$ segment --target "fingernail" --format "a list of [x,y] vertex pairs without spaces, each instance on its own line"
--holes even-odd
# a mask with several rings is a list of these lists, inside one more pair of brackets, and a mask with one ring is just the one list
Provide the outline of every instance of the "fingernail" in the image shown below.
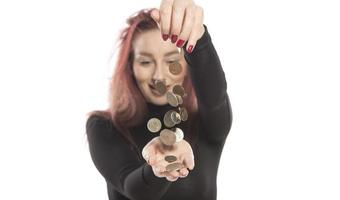
[[169,35],[167,34],[162,34],[162,37],[165,42],[169,37]]
[[176,44],[177,47],[182,47],[183,43],[184,45],[184,40],[180,39],[179,39]]
[[186,175],[182,175],[181,177],[183,178],[187,177],[187,173]]
[[172,35],[171,38],[171,42],[174,43],[177,41],[178,37],[177,35]]
[[188,50],[189,53],[192,53],[193,47],[193,45],[189,45]]

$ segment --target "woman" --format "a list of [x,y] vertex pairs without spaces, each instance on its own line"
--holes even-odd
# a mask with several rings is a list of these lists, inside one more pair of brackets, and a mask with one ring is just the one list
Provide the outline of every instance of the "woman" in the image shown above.
[[[232,123],[232,114],[228,96],[226,91],[227,87],[224,73],[208,32],[207,28],[203,23],[203,9],[190,0],[174,0],[170,1],[162,1],[160,8],[151,10],[143,10],[127,19],[128,27],[122,31],[120,39],[120,49],[117,63],[110,87],[110,105],[107,110],[90,112],[86,127],[91,157],[97,169],[105,179],[107,184],[109,200],[151,200],[190,199],[211,200],[216,199],[216,177],[221,153]],[[146,125],[150,118],[162,118],[166,112],[172,109],[167,100],[153,85],[158,81],[164,82],[167,90],[171,90],[176,85],[183,85],[187,95],[183,100],[183,105],[188,111],[189,120],[178,125],[184,132],[184,139],[176,143],[174,149],[167,149],[162,147],[158,134],[150,133]],[[181,169],[170,171],[166,170],[166,162],[162,158],[169,153],[176,156],[183,165]],[[183,69],[176,75],[169,73],[169,65],[174,62],[179,62]]]

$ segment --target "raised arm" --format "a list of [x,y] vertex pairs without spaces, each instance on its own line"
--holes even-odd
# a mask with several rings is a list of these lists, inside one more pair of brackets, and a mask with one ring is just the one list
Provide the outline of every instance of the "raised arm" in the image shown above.
[[113,185],[115,189],[128,198],[134,200],[147,200],[160,199],[162,195],[166,192],[171,183],[164,178],[159,178],[155,176],[150,165],[146,163],[141,163],[137,158],[134,152],[130,150],[128,146],[111,123],[107,120],[97,116],[92,116],[87,120],[86,127],[87,135],[89,143],[89,148],[92,159],[96,167],[105,179],[107,181]]
[[202,37],[197,42],[194,50],[191,54],[185,51],[185,59],[190,66],[189,68],[198,100],[198,105],[202,124],[205,131],[202,131],[208,135],[203,135],[203,137],[212,142],[221,142],[225,140],[231,127],[232,121],[232,112],[229,99],[227,92],[227,85],[223,69],[216,51],[212,43],[210,35],[206,26],[204,24],[205,31]]

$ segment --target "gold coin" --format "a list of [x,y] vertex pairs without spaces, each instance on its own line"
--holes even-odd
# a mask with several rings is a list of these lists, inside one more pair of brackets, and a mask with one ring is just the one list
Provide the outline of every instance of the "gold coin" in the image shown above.
[[166,86],[164,82],[159,80],[156,80],[154,84],[154,86],[158,92],[162,95],[164,95],[166,92],[167,91]]
[[166,157],[165,155],[165,160],[170,163],[175,162],[177,159],[177,157],[172,155],[167,155]]
[[172,121],[176,124],[179,124],[181,122],[181,118],[180,114],[174,111],[173,111],[170,116]]
[[178,62],[174,62],[169,65],[169,70],[173,75],[177,75],[181,73],[182,71],[182,67],[180,63]]
[[147,126],[147,127],[149,131],[154,133],[158,132],[161,128],[161,121],[157,118],[152,118],[148,121]]
[[170,105],[174,107],[177,107],[178,105],[178,101],[177,96],[173,93],[169,91],[166,93],[167,100]]
[[167,111],[164,116],[163,121],[165,126],[169,128],[170,128],[176,125],[172,120],[171,117],[171,113],[175,111],[171,110],[169,111]]
[[179,96],[183,97],[185,93],[184,87],[183,89],[183,86],[180,85],[176,85],[172,88],[174,89],[172,90],[174,94],[181,95]]
[[176,140],[176,136],[174,132],[168,129],[163,129],[160,134],[160,138],[159,138],[161,142],[165,145],[170,146],[174,144],[175,144]]
[[188,118],[188,114],[186,108],[182,107],[179,108],[181,119],[182,121],[186,121]]
[[183,140],[184,136],[184,134],[182,130],[182,129],[176,127],[175,132],[174,130],[176,137],[176,142],[181,142],[179,141]]
[[176,162],[174,163],[172,163],[166,166],[166,171],[170,172],[171,171],[178,170],[184,168],[184,165],[182,163]]

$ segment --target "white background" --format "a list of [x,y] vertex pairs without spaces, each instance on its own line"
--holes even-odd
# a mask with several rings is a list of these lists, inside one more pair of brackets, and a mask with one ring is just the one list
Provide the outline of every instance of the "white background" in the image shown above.
[[[321,199],[332,200],[340,199],[340,122],[339,68],[340,64],[340,8],[337,0],[258,0],[234,0],[224,1],[199,1],[205,10],[205,20],[224,68],[228,84],[228,93],[232,104],[234,121],[222,155],[218,177],[218,200],[241,200],[245,199],[278,200],[297,199]],[[9,0],[0,2],[0,170],[0,199],[6,200],[17,199],[70,199],[106,200],[107,194],[105,182],[93,164],[88,151],[85,134],[85,115],[88,111],[106,108],[108,80],[114,67],[109,57],[114,53],[116,37],[129,15],[142,8],[157,7],[160,1],[125,0],[121,1],[88,0],[30,1]]]

